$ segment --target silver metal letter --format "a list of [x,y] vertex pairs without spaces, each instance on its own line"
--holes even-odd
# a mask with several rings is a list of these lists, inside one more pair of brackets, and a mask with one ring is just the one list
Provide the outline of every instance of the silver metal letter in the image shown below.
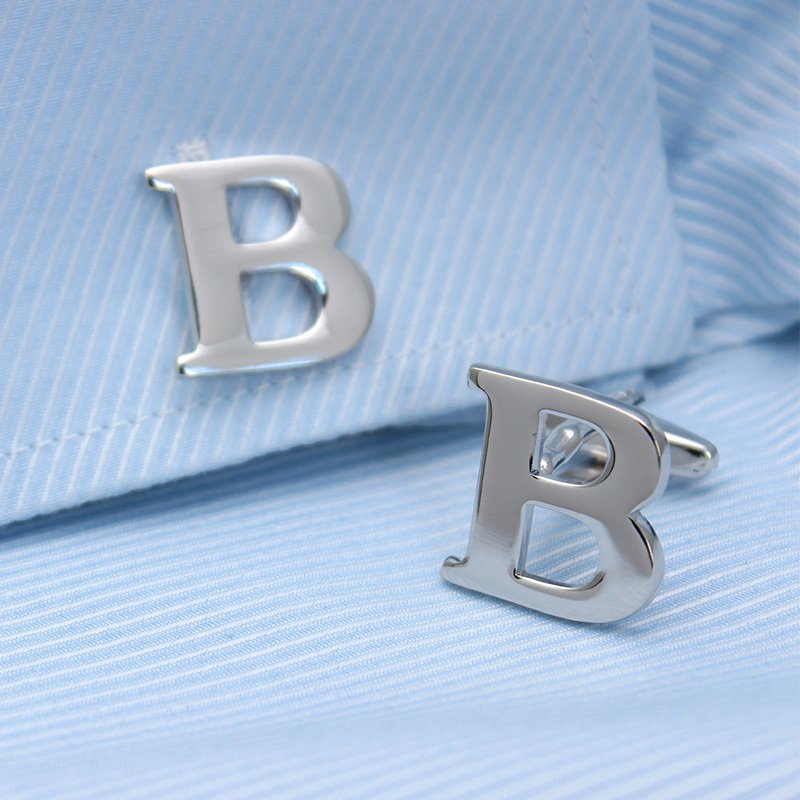
[[[374,293],[370,279],[362,267],[334,246],[347,224],[349,204],[345,187],[333,171],[318,160],[294,156],[254,156],[156,166],[145,172],[149,184],[158,190],[175,193],[188,263],[197,327],[198,344],[195,351],[178,357],[179,371],[187,375],[204,375],[305,366],[334,358],[353,348],[369,329],[374,309]],[[319,312],[315,323],[308,330],[287,339],[253,342],[248,329],[241,289],[241,273],[264,270],[288,272],[306,280],[318,300]],[[242,244],[235,242],[229,221],[226,187],[243,183],[265,185],[280,190],[290,197],[296,210],[295,219],[289,230],[272,241]]]
[[[638,510],[658,496],[666,486],[671,466],[667,438],[651,417],[633,406],[580,388],[482,366],[472,366],[469,381],[487,395],[488,405],[483,457],[467,554],[465,559],[447,558],[441,575],[450,582],[545,613],[572,620],[590,622],[610,622],[629,616],[647,604],[660,586],[664,569],[662,549],[653,529]],[[599,569],[587,585],[567,586],[525,574],[522,568],[531,504],[562,512],[586,524],[598,539]],[[605,441],[604,466],[582,484],[555,478],[554,465],[592,435]],[[564,420],[544,443],[545,422],[549,414]]]

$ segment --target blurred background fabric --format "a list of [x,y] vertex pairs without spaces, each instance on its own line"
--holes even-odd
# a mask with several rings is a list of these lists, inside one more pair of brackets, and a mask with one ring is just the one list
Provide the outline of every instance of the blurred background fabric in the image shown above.
[[[7,797],[517,796],[792,797],[799,793],[797,344],[800,297],[798,206],[798,8],[795,2],[725,0],[428,2],[48,2],[0,6],[0,538],[0,786]],[[647,513],[665,544],[668,577],[654,603],[627,623],[591,628],[553,620],[444,585],[438,564],[465,547],[480,456],[482,397],[465,389],[466,369],[474,360],[611,389],[632,382],[649,390],[648,408],[713,440],[721,449],[723,466],[703,484],[677,486]],[[143,170],[160,163],[262,153],[296,153],[330,163],[349,189],[352,219],[339,245],[370,272],[378,296],[374,325],[359,348],[329,365],[286,373],[194,380],[178,377],[174,361],[194,345],[179,227],[168,201],[145,185]],[[245,281],[251,328],[266,338],[296,332],[309,317],[308,298],[296,279],[258,276]],[[232,228],[242,240],[274,236],[288,221],[286,206],[268,190],[233,189],[229,195]],[[555,529],[537,552],[549,571],[591,569],[590,551]]]

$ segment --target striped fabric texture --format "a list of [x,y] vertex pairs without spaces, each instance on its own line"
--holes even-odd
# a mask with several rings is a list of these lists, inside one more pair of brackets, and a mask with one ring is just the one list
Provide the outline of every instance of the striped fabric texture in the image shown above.
[[651,0],[652,28],[664,141],[685,267],[688,275],[697,324],[692,349],[697,351],[748,340],[782,328],[798,318],[798,250],[800,207],[797,176],[800,171],[800,131],[798,89],[798,7],[796,2],[717,0]]
[[798,27],[796,2],[731,2],[727,0],[652,0],[652,29],[665,149],[670,169],[670,182],[696,319],[693,351],[745,341],[778,330],[797,319],[799,285],[798,252],[800,205],[797,176],[800,171],[800,124],[798,120]]
[[[531,798],[792,798],[800,796],[798,345],[800,268],[798,4],[793,0],[409,0],[405,2],[278,0],[139,2],[0,2],[0,629],[0,798]],[[437,576],[443,558],[465,552],[480,455],[484,398],[464,386],[468,365],[478,361],[609,389],[643,385],[652,411],[712,439],[723,454],[721,469],[702,483],[679,482],[646,513],[661,537],[668,562],[665,583],[652,605],[625,623],[595,627],[561,622],[449,586]],[[378,297],[374,325],[357,349],[329,365],[290,372],[193,380],[178,376],[175,359],[195,346],[179,226],[166,197],[147,188],[143,170],[156,164],[263,153],[298,154],[323,160],[341,175],[351,198],[351,223],[338,245],[369,271]],[[312,318],[307,295],[294,277],[260,275],[243,279],[251,332],[265,338],[295,334]],[[594,571],[596,546],[581,527],[543,513],[536,518],[528,565],[549,577],[576,582]],[[290,225],[290,211],[269,189],[229,188],[231,230],[242,242],[269,239]]]
[[[666,583],[652,605],[627,622],[596,627],[565,623],[442,583],[437,570],[445,556],[464,552],[481,447],[481,425],[381,433],[254,461],[245,466],[8,528],[0,546],[3,620],[0,659],[0,780],[3,796],[96,798],[423,797],[793,798],[798,795],[798,562],[798,505],[788,502],[800,478],[796,331],[790,339],[720,352],[650,376],[650,409],[711,436],[720,448],[724,464],[708,481],[673,486],[646,513],[662,537],[667,559]],[[585,554],[579,537],[569,548],[553,542],[539,554],[545,572],[579,569]]]

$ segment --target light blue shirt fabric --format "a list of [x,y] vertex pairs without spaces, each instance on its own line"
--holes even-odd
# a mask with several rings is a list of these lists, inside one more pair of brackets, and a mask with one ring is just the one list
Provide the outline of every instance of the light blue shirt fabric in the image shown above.
[[[0,640],[0,785],[9,797],[517,796],[790,797],[797,794],[797,514],[798,126],[797,6],[789,2],[553,2],[538,3],[138,3],[8,3],[0,9],[0,304]],[[549,619],[447,586],[437,576],[443,557],[464,552],[479,459],[481,400],[463,385],[474,360],[609,388],[643,381],[656,412],[715,440],[723,455],[720,471],[703,484],[677,486],[648,513],[665,544],[668,577],[654,604],[626,624],[593,628]],[[176,375],[175,359],[193,345],[179,233],[173,211],[143,180],[144,168],[172,160],[286,152],[322,159],[340,173],[351,195],[351,222],[338,246],[362,262],[376,286],[376,321],[361,346],[330,365],[286,373],[193,381]],[[309,314],[301,288],[286,277],[250,280],[247,301],[252,327],[265,337],[297,330]],[[591,549],[575,530],[551,527],[535,543],[542,572],[575,576],[591,570]],[[244,189],[231,194],[231,225],[244,238],[263,238],[287,223],[275,199]]]

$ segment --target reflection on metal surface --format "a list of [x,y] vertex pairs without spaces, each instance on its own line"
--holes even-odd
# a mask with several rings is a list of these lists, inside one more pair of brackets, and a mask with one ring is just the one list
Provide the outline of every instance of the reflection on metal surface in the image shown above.
[[[346,188],[332,170],[317,160],[294,156],[255,156],[174,164],[151,168],[145,173],[149,184],[156,190],[175,193],[189,269],[198,340],[197,349],[178,358],[179,371],[186,375],[208,375],[305,366],[332,359],[352,349],[369,329],[374,311],[374,294],[371,281],[362,267],[334,246],[346,226],[349,210]],[[306,281],[318,302],[318,316],[310,328],[295,336],[269,341],[252,341],[247,325],[240,279],[243,272],[286,271]],[[295,218],[289,230],[272,241],[242,244],[235,241],[230,226],[225,189],[229,186],[257,183],[282,191],[294,204]]]
[[[629,393],[606,397],[585,389],[484,366],[472,366],[469,381],[487,395],[488,405],[482,462],[467,556],[463,559],[448,558],[441,569],[443,577],[452,583],[558,617],[585,622],[611,622],[634,614],[652,599],[662,580],[664,568],[662,549],[653,528],[639,510],[662,493],[670,473],[688,477],[702,476],[718,464],[715,446],[677,427],[656,420],[632,404],[642,399]],[[582,586],[568,586],[527,574],[522,569],[535,505],[561,512],[586,524],[597,538],[600,565],[592,578]]]

